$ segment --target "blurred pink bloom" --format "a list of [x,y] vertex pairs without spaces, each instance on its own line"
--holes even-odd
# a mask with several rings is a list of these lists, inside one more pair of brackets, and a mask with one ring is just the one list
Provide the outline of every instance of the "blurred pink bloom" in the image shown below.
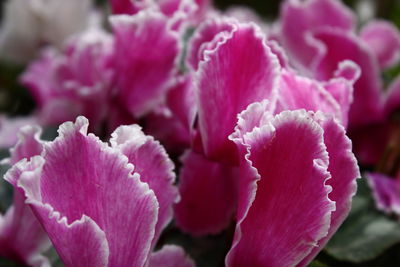
[[16,144],[18,140],[18,136],[17,134],[21,128],[22,128],[27,125],[37,124],[37,118],[33,116],[29,117],[18,117],[12,118],[1,115],[0,116],[0,147],[3,148],[10,148]]
[[71,40],[64,50],[60,53],[50,48],[43,52],[42,57],[30,64],[28,68],[21,78],[22,84],[26,86],[33,96],[38,106],[38,116],[41,124],[59,124],[72,119],[81,114],[87,116],[96,128],[104,119],[108,110],[108,99],[110,94],[113,72],[110,67],[110,60],[113,50],[113,42],[111,36],[99,30],[92,29],[78,36]]
[[167,266],[176,266],[177,262],[182,262],[182,266],[193,266],[191,260],[186,257],[181,249],[174,246],[166,247],[155,254],[151,253],[162,231],[172,218],[172,205],[178,198],[178,191],[173,185],[174,181],[173,164],[162,147],[151,137],[145,135],[137,125],[119,127],[112,135],[109,145],[102,142],[93,134],[87,134],[88,122],[84,117],[78,117],[75,123],[67,122],[59,127],[59,136],[52,142],[46,143],[40,156],[36,156],[27,161],[20,161],[6,174],[6,178],[17,190],[25,195],[28,203],[43,226],[60,256],[66,266],[143,266],[148,263],[153,267],[161,257]]
[[[13,204],[3,217],[0,213],[0,256],[12,259],[19,263],[37,267],[42,266],[50,266],[49,260],[40,254],[50,247],[50,241],[42,227],[32,212],[28,205],[24,204],[26,199],[23,193],[18,191],[14,191]],[[19,132],[19,138],[17,144],[11,149],[10,158],[5,162],[12,165],[20,161],[24,162],[28,159],[41,153],[44,144],[39,139],[41,131],[37,127],[25,126]],[[21,175],[21,170],[17,168],[9,173],[17,178]]]

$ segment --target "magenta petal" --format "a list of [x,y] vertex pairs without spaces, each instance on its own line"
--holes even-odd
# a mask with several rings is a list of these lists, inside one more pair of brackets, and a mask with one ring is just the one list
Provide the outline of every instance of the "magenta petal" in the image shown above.
[[134,116],[141,116],[149,112],[164,100],[170,81],[175,70],[175,66],[178,56],[179,43],[177,34],[168,28],[168,18],[161,14],[151,11],[143,11],[133,16],[112,16],[111,21],[115,35],[115,53],[114,62],[116,73],[116,84],[119,99],[126,109],[130,111]]
[[333,29],[324,29],[315,33],[314,37],[324,45],[325,49],[320,58],[316,58],[315,65],[315,74],[318,79],[324,80],[328,80],[337,75],[337,70],[341,62],[348,60],[355,62],[360,67],[361,75],[354,85],[354,101],[350,108],[349,121],[350,127],[355,127],[364,124],[379,121],[382,117],[383,100],[381,92],[382,88],[378,63],[370,51],[361,40],[352,34]]
[[140,10],[144,9],[149,6],[152,2],[148,0],[110,0],[113,15],[114,14],[135,14],[139,12]]
[[236,162],[237,158],[235,145],[226,137],[233,132],[236,122],[236,116],[251,103],[268,99],[271,105],[275,106],[280,69],[277,57],[271,51],[265,43],[265,38],[253,24],[236,24],[232,32],[220,40],[216,40],[215,49],[205,51],[205,59],[200,64],[197,74],[197,90],[199,110],[198,118],[199,128],[205,153],[209,158],[221,161]]
[[370,49],[375,55],[378,59],[381,68],[385,68],[390,67],[397,63],[400,58],[400,33],[396,26],[389,22],[381,20],[376,20],[370,22],[364,26],[360,33],[360,38],[363,39]]
[[[88,122],[84,117],[79,117],[75,124],[69,122],[60,126],[59,132],[60,136],[50,143],[46,144],[43,155],[32,159],[33,170],[24,172],[18,184],[25,192],[27,200],[49,235],[53,243],[65,262],[72,266],[85,266],[84,262],[94,262],[104,266],[109,250],[108,266],[142,266],[146,261],[150,251],[150,246],[154,236],[154,230],[158,214],[158,203],[153,191],[149,189],[147,184],[141,182],[138,174],[133,172],[133,167],[118,149],[111,148],[92,134],[87,135]],[[92,247],[95,251],[89,253],[88,249],[75,249],[75,244],[82,244]],[[81,233],[81,238],[73,232]],[[81,253],[88,250],[87,254]],[[107,250],[105,244],[109,244]]]
[[235,236],[232,247],[226,258],[226,266],[294,266],[302,261],[307,254],[312,250],[319,240],[327,234],[330,224],[331,213],[335,208],[335,204],[327,197],[331,189],[325,182],[331,177],[327,170],[328,164],[328,156],[323,140],[323,130],[305,111],[285,111],[278,115],[267,124],[244,136],[244,140],[248,153],[246,157],[248,163],[241,166],[241,182],[239,194],[239,205],[246,208],[239,208]]
[[373,197],[374,197],[377,208],[389,214],[393,213],[400,216],[400,185],[399,181],[392,177],[389,177],[385,175],[377,173],[368,173],[366,177],[369,185],[372,191]]
[[351,140],[346,136],[345,129],[332,118],[325,118],[321,116],[317,119],[324,130],[324,142],[327,148],[329,159],[329,165],[328,170],[332,177],[326,183],[332,187],[332,192],[328,195],[330,200],[335,201],[336,205],[336,210],[332,212],[331,219],[331,225],[328,232],[328,235],[319,241],[317,246],[313,250],[302,262],[299,266],[306,266],[322,249],[344,221],[348,214],[351,208],[352,197],[356,194],[357,186],[356,179],[361,177],[357,161],[352,151],[352,147]]
[[385,114],[387,118],[394,112],[400,108],[400,76],[399,76],[390,84],[385,96],[385,104],[384,108]]
[[158,251],[151,254],[149,263],[149,267],[195,267],[195,263],[190,258],[181,247],[173,245],[165,245],[162,249]]
[[333,0],[308,0],[304,1],[296,0],[287,0],[283,5],[280,21],[281,23],[281,34],[280,38],[290,57],[299,62],[304,66],[309,67],[313,59],[318,52],[319,48],[312,40],[311,35],[315,30],[321,27],[330,27],[337,28],[343,31],[351,31],[355,25],[355,18],[351,10],[344,5],[341,1]]
[[141,130],[140,126],[135,125],[129,126],[121,126],[115,130],[110,141],[113,147],[118,148],[124,155],[128,157],[129,162],[134,165],[134,169],[136,173],[140,174],[140,180],[148,184],[154,192],[159,204],[158,220],[155,228],[155,232],[152,247],[154,247],[162,231],[172,219],[173,214],[172,207],[173,203],[177,202],[179,198],[178,191],[174,184],[175,180],[174,165],[168,156],[165,150],[153,137],[145,135]]
[[330,93],[324,88],[322,83],[305,77],[299,76],[291,72],[286,71],[282,73],[281,79],[277,112],[278,113],[284,110],[288,110],[305,109],[309,111],[321,111],[333,115],[344,123],[347,123],[347,114],[342,114],[342,111],[338,103]]
[[236,198],[237,168],[207,160],[203,155],[190,151],[184,155],[182,160],[183,166],[180,173],[179,180],[179,189],[181,196],[181,201],[174,206],[176,225],[184,231],[194,235],[216,234],[227,227],[234,214]]
[[234,28],[233,24],[234,22],[233,20],[226,18],[223,19],[217,18],[207,20],[199,26],[188,44],[187,61],[187,65],[191,67],[193,70],[197,70],[200,61],[204,60],[204,50],[209,49],[212,44],[211,41],[215,39],[221,38],[229,34]]

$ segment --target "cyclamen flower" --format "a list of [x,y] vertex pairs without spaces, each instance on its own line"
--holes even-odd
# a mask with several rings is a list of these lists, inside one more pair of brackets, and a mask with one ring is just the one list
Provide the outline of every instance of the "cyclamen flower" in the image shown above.
[[113,42],[112,37],[98,29],[92,29],[70,40],[68,44],[61,53],[55,50],[50,48],[44,51],[41,58],[31,63],[21,78],[22,84],[26,86],[33,96],[38,106],[38,115],[40,123],[45,125],[52,124],[59,124],[72,119],[81,114],[87,116],[96,128],[104,120],[108,109],[108,99],[110,95],[113,72],[110,66],[110,60],[113,50]]
[[[228,225],[234,214],[237,220],[234,242],[226,260],[227,266],[305,266],[322,248],[337,229],[349,212],[352,197],[356,189],[355,179],[360,176],[355,158],[351,151],[351,143],[345,134],[345,129],[338,122],[346,122],[352,94],[352,84],[357,76],[357,69],[349,62],[339,68],[342,75],[326,83],[302,77],[289,68],[280,64],[285,57],[281,54],[280,61],[273,51],[282,52],[267,45],[266,38],[254,24],[247,24],[228,19],[215,20],[204,23],[194,35],[188,50],[188,59],[195,74],[195,89],[198,113],[198,124],[194,131],[193,148],[184,155],[179,187],[182,199],[175,207],[176,224],[184,231],[194,235],[213,234],[218,233]],[[350,74],[348,80],[343,73]],[[284,222],[290,223],[290,230]]]
[[373,21],[363,27],[359,34],[355,33],[356,23],[355,14],[340,1],[336,0],[309,0],[305,1],[293,0],[286,0],[282,7],[279,23],[278,40],[286,50],[291,59],[292,64],[310,76],[320,80],[327,80],[334,76],[339,64],[345,60],[350,60],[356,63],[361,71],[361,75],[354,85],[354,102],[350,109],[349,125],[350,130],[382,120],[384,100],[383,88],[380,76],[380,69],[386,68],[396,63],[399,59],[400,47],[400,34],[393,24],[382,21]]
[[26,203],[30,206],[48,234],[59,255],[66,266],[143,266],[147,264],[154,267],[162,259],[166,266],[174,266],[178,263],[182,266],[192,266],[193,264],[179,247],[168,246],[158,252],[151,254],[161,232],[172,218],[171,206],[178,198],[177,190],[173,185],[174,179],[173,164],[162,147],[152,138],[143,134],[138,126],[121,126],[112,134],[111,145],[101,142],[95,135],[87,134],[88,120],[80,116],[75,123],[67,122],[59,127],[59,136],[52,142],[45,143],[41,155],[34,157],[29,161],[19,161],[6,175],[6,179],[18,190],[27,196]]
[[43,43],[49,43],[60,48],[62,47],[64,41],[71,35],[81,32],[87,28],[89,21],[92,4],[92,0],[68,0],[70,1],[56,0],[45,1],[43,0],[9,0],[4,4],[3,25],[0,36],[0,56],[4,59],[10,60],[19,63],[24,63],[34,57]]
[[[40,254],[50,248],[50,241],[47,235],[31,210],[25,203],[26,198],[22,192],[15,191],[13,198],[13,205],[9,208],[4,216],[0,215],[0,256],[12,259],[21,264],[38,267],[50,266],[48,259]],[[14,148],[10,151],[10,157],[1,163],[7,163],[12,165],[23,159],[28,159],[41,153],[43,144],[39,140],[40,130],[36,127],[24,126],[19,132],[18,141]],[[14,175],[20,175],[19,170],[15,170]]]

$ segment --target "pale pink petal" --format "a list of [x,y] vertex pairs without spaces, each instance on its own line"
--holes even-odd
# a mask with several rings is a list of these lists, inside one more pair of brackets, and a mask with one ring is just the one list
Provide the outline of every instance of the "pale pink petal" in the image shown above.
[[394,24],[386,21],[380,20],[374,20],[365,25],[360,32],[360,36],[378,59],[381,68],[387,68],[392,66],[396,64],[400,58],[400,33]]
[[385,175],[377,173],[368,173],[366,177],[369,185],[372,191],[373,197],[374,197],[377,208],[389,214],[393,213],[400,216],[400,185],[398,180],[393,177],[389,177]]
[[195,235],[216,234],[223,230],[229,223],[233,216],[236,200],[236,184],[238,180],[237,169],[228,165],[224,165],[220,163],[207,160],[203,155],[190,151],[182,158],[183,167],[180,172],[179,181],[179,190],[181,197],[180,203],[176,204],[174,209],[175,215],[175,219],[177,226],[185,232]]
[[193,36],[190,40],[188,44],[187,61],[187,65],[193,69],[193,70],[197,70],[200,61],[204,60],[204,51],[210,48],[216,42],[210,42],[216,39],[222,38],[227,35],[234,29],[233,23],[236,23],[232,20],[227,18],[219,18],[217,17],[207,20],[198,27],[195,32]]
[[343,31],[350,31],[354,28],[356,20],[354,15],[351,10],[344,5],[341,1],[333,0],[287,0],[283,5],[280,17],[281,29],[280,38],[291,59],[298,62],[305,67],[309,67],[319,49],[318,45],[314,43],[311,38],[311,34],[318,28],[327,26],[337,28]]
[[154,247],[162,231],[172,219],[173,213],[172,207],[173,203],[177,202],[179,198],[178,191],[174,184],[175,180],[174,165],[168,156],[165,150],[158,141],[155,141],[153,137],[145,135],[141,130],[140,126],[135,125],[129,126],[121,126],[115,130],[110,141],[113,147],[117,148],[127,157],[129,162],[134,165],[135,172],[139,174],[141,181],[147,183],[154,192],[159,204],[158,219],[155,228],[155,232],[152,247]]
[[320,124],[324,131],[323,137],[329,157],[329,163],[328,170],[331,175],[331,179],[328,180],[326,184],[332,186],[332,192],[328,194],[329,199],[335,202],[336,206],[336,210],[332,212],[330,228],[329,227],[328,235],[319,241],[317,245],[307,257],[298,266],[306,266],[322,249],[344,221],[350,211],[352,199],[357,190],[357,186],[356,179],[361,177],[357,161],[352,151],[352,145],[351,141],[346,135],[345,129],[332,118],[323,116],[322,114],[317,114],[315,118]]
[[330,224],[330,215],[335,208],[334,203],[327,197],[332,188],[325,183],[330,177],[328,170],[328,156],[323,138],[323,130],[306,111],[285,111],[263,126],[244,136],[244,142],[247,147],[247,155],[241,155],[246,158],[247,165],[243,164],[241,168],[241,182],[239,194],[239,210],[237,216],[238,221],[232,247],[226,259],[226,266],[294,266],[302,261],[307,254],[312,250],[319,240],[327,234]]
[[178,35],[168,28],[167,18],[162,14],[151,11],[143,11],[133,16],[120,15],[111,17],[111,21],[115,35],[115,51],[114,62],[116,74],[116,83],[118,98],[122,105],[133,115],[137,117],[141,116],[149,112],[162,102],[165,98],[167,89],[175,71],[175,67],[179,52]]
[[13,146],[17,143],[18,139],[18,135],[17,134],[19,130],[23,127],[27,125],[32,125],[37,123],[37,119],[34,117],[26,117],[8,118],[4,116],[0,115],[0,147],[5,148],[9,148]]
[[337,71],[340,67],[340,63],[346,60],[350,60],[359,65],[361,71],[361,75],[354,85],[354,101],[350,108],[349,119],[349,123],[350,127],[355,127],[364,124],[378,121],[382,119],[383,99],[381,91],[382,87],[378,63],[372,53],[359,38],[352,34],[331,28],[318,31],[314,34],[314,38],[324,45],[325,48],[320,58],[316,58],[314,71],[317,78],[323,80],[328,80],[337,75]]
[[205,153],[209,158],[221,161],[237,162],[236,146],[226,137],[233,132],[236,122],[236,116],[251,103],[268,99],[271,105],[275,106],[280,69],[277,57],[271,51],[264,41],[265,37],[254,24],[235,24],[232,32],[220,40],[216,40],[215,49],[205,51],[205,59],[200,64],[197,73],[197,91],[199,111],[198,116],[199,128]]
[[165,245],[162,249],[158,251],[151,254],[149,263],[149,267],[194,267],[195,263],[190,258],[181,247],[174,245]]
[[[71,266],[85,266],[82,262],[94,262],[105,266],[108,253],[108,266],[142,266],[146,261],[154,235],[154,229],[158,214],[158,204],[153,191],[149,189],[148,185],[140,181],[140,177],[137,173],[133,173],[133,167],[119,150],[110,147],[91,134],[87,135],[88,120],[80,116],[75,124],[68,122],[60,126],[59,135],[53,142],[46,144],[43,155],[31,160],[35,168],[31,172],[25,171],[17,185],[25,191],[27,200],[43,225],[64,261]],[[94,251],[74,248],[77,243],[92,246]],[[81,238],[73,232],[82,233]],[[81,254],[85,250],[88,254]]]

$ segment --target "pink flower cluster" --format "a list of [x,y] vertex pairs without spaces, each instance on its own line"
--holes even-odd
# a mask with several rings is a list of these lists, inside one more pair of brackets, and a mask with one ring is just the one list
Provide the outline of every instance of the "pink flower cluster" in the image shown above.
[[[363,162],[375,162],[386,144],[370,144],[371,137],[362,136],[371,125],[390,123],[390,115],[400,106],[400,83],[398,78],[385,93],[379,73],[400,60],[400,35],[395,27],[385,21],[372,21],[357,32],[355,15],[338,0],[288,0],[283,3],[279,19],[273,24],[266,24],[254,14],[242,9],[223,13],[213,8],[211,1],[197,0],[111,0],[110,33],[95,23],[67,40],[61,48],[45,47],[21,76],[21,82],[31,93],[37,105],[33,120],[43,126],[61,124],[55,141],[41,141],[38,126],[23,126],[7,162],[13,166],[4,177],[15,189],[14,204],[0,220],[0,255],[33,266],[49,266],[49,260],[41,254],[52,244],[66,266],[195,266],[180,246],[168,245],[155,252],[161,233],[172,220],[180,230],[193,236],[218,234],[234,223],[234,237],[225,259],[226,266],[306,266],[321,250],[348,215],[360,173],[346,129],[354,136],[356,153]],[[167,152],[175,158],[180,156],[177,172]],[[390,130],[385,129],[383,141],[390,140]],[[400,192],[394,199],[399,214]],[[7,137],[0,125],[0,136]]]

